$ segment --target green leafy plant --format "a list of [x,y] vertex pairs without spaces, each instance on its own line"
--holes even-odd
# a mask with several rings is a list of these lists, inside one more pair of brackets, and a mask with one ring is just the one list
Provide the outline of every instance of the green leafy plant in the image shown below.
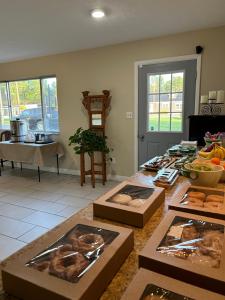
[[97,135],[96,133],[89,129],[85,130],[84,129],[80,127],[75,131],[74,135],[73,135],[69,137],[69,146],[73,145],[74,147],[73,148],[76,154],[79,154],[87,152],[90,156],[95,151],[100,151],[105,153],[105,154],[109,153],[111,149],[107,146],[107,141],[106,143],[107,138],[105,135],[105,137]]

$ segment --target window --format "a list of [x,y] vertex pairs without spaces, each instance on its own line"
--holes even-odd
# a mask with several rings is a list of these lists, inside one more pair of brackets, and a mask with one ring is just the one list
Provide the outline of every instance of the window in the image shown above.
[[183,124],[182,125],[183,105],[184,83],[184,74],[183,70],[178,72],[159,74],[149,74],[148,77],[148,131],[153,131],[158,132],[162,131],[175,132],[182,132]]
[[16,81],[2,82],[0,84],[0,128],[5,129],[9,129],[9,120],[19,118],[27,122],[27,129],[30,131],[59,132],[58,111],[56,77],[49,77],[47,78],[43,78],[23,80]]

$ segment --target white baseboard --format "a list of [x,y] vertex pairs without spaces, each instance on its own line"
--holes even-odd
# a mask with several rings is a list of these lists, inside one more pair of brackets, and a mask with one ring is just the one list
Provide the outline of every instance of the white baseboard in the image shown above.
[[[79,170],[60,168],[59,171],[60,174],[73,175],[80,175],[80,170]],[[123,181],[129,178],[128,176],[117,175],[107,174],[107,178],[110,180],[119,181]],[[53,173],[57,173],[57,168],[53,167],[46,167],[44,166],[40,168],[42,169],[40,170]],[[23,164],[23,168],[26,169],[38,170],[36,169],[38,168],[32,165],[24,164]],[[8,161],[4,163],[4,165],[11,166],[11,162],[8,162]],[[21,168],[20,167],[20,163],[14,163],[15,167]],[[100,175],[96,175],[96,178],[100,178]],[[89,174],[88,176],[90,176]]]

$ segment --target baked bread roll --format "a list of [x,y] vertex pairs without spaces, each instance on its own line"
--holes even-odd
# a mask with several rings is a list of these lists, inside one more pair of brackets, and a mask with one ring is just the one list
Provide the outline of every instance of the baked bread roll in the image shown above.
[[224,196],[219,195],[215,195],[211,194],[213,195],[208,195],[206,198],[206,202],[218,202],[223,203],[224,201]]
[[135,207],[139,207],[143,205],[144,204],[144,200],[142,199],[133,199],[135,200],[131,200],[128,204],[130,206]]
[[215,202],[211,201],[213,202],[204,202],[204,206],[205,208],[220,209],[224,206],[223,205],[221,202],[217,202],[213,201]]
[[191,198],[196,198],[201,200],[204,201],[206,197],[206,194],[202,192],[200,192],[190,191],[189,193],[188,191],[188,196]]
[[185,205],[192,206],[203,207],[203,201],[197,198],[189,197],[187,199],[187,204]]
[[128,201],[129,203],[132,199],[132,197],[128,195],[124,194],[119,194],[121,193],[117,194],[112,197],[112,201],[116,203],[123,204],[128,204]]

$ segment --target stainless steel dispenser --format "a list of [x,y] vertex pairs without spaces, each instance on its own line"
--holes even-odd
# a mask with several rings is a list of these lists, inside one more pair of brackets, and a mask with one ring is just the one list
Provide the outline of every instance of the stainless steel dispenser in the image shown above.
[[13,143],[19,142],[23,142],[25,138],[26,134],[26,125],[23,120],[17,119],[15,120],[10,120],[11,136],[11,142],[15,142]]

